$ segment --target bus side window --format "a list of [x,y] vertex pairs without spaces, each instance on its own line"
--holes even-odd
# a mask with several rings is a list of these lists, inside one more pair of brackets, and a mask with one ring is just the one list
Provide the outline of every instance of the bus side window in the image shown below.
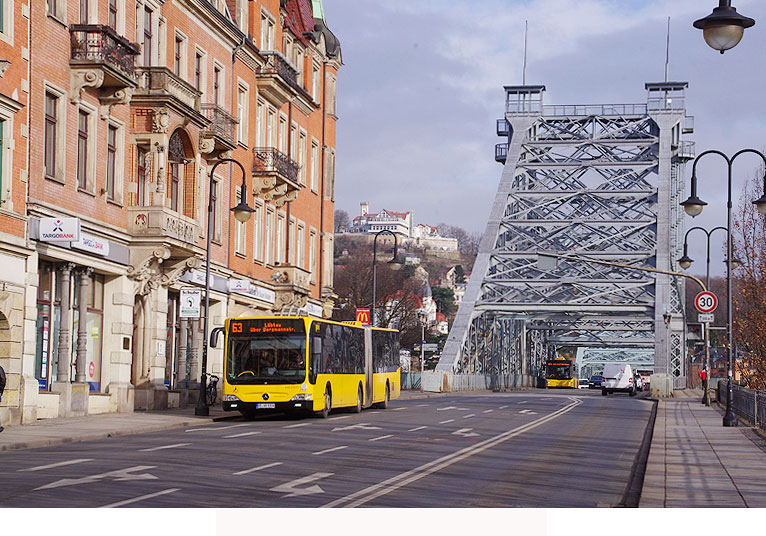
[[322,347],[322,340],[321,336],[316,336],[312,338],[311,349],[311,353],[309,361],[309,383],[316,384],[316,377],[320,366]]

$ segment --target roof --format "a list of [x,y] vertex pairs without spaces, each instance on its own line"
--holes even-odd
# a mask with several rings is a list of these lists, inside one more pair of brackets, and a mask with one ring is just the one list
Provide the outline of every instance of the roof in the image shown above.
[[313,14],[313,8],[310,0],[287,0],[286,8],[287,14],[285,18],[285,25],[296,37],[300,41],[304,44],[307,44],[306,33],[314,31],[315,24]]
[[436,315],[436,320],[440,322],[445,321],[447,320],[446,315],[440,312],[437,312]]

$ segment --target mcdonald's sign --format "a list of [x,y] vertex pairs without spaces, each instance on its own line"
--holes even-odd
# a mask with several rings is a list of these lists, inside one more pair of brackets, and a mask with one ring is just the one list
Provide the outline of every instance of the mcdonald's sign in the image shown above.
[[356,321],[357,321],[364,325],[370,325],[370,308],[357,308],[356,313]]

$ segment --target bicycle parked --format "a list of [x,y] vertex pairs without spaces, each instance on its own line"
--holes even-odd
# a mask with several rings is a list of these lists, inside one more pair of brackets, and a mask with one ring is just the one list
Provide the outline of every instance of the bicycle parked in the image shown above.
[[217,398],[218,393],[217,386],[219,379],[219,377],[213,374],[206,373],[208,380],[206,388],[206,405],[211,406],[215,405]]

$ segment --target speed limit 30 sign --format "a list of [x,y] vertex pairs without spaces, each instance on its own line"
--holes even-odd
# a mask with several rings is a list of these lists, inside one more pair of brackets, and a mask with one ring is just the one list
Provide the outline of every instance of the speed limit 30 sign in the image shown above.
[[712,313],[717,308],[718,304],[718,300],[716,296],[713,292],[709,291],[703,291],[696,295],[694,303],[697,310],[701,313]]

